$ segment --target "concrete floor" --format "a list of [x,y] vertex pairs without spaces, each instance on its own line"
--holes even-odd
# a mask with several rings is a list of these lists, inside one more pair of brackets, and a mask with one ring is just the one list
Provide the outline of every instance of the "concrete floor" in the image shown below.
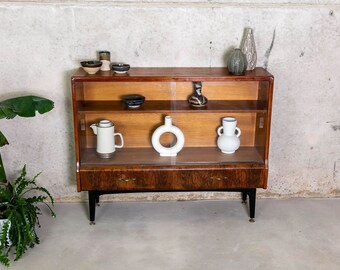
[[11,269],[73,270],[130,269],[166,270],[171,269],[175,270],[182,269],[194,270],[207,269],[290,269],[328,269],[340,269],[340,199],[261,199],[257,202],[255,223],[248,222],[247,210],[239,200],[213,201],[149,202],[125,202],[103,203],[97,210],[96,225],[90,226],[88,220],[87,205],[78,203],[57,204],[55,208],[57,215],[56,219],[44,215],[40,218],[42,227],[38,231],[42,243],[31,249],[19,262],[13,262]]

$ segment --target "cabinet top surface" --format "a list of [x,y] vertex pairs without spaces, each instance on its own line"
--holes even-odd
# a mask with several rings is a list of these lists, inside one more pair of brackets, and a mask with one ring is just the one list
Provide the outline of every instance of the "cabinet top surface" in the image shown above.
[[190,68],[160,68],[154,67],[150,68],[146,67],[140,68],[131,68],[126,74],[118,74],[111,71],[100,71],[93,75],[89,75],[81,68],[79,68],[72,78],[73,81],[197,81],[201,80],[206,81],[230,81],[250,81],[269,80],[273,79],[273,75],[262,68],[257,68],[252,71],[248,71],[243,75],[237,76],[229,74],[227,68]]

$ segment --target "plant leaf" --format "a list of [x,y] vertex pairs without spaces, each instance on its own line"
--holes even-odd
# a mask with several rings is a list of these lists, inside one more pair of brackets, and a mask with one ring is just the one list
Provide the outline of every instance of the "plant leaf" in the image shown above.
[[8,255],[9,244],[7,240],[7,236],[9,232],[9,223],[8,221],[3,224],[0,234],[0,263],[7,267],[9,267],[10,263]]
[[3,118],[12,119],[17,115],[23,117],[34,117],[37,110],[41,114],[48,112],[54,108],[54,102],[48,99],[36,96],[20,96],[22,97],[17,97],[0,102],[0,119]]
[[2,132],[0,130],[0,147],[5,146],[3,145],[9,144],[6,138]]
[[0,155],[0,183],[6,183],[6,176],[5,169],[3,165],[1,154]]

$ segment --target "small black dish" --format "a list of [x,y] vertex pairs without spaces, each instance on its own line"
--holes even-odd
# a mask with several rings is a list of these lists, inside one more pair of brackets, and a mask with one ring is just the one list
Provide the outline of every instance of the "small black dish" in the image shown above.
[[123,102],[130,108],[137,108],[141,106],[144,102],[145,101],[145,97],[141,95],[128,95],[123,97]]
[[80,62],[83,68],[84,67],[100,67],[102,66],[102,62],[100,61],[95,60],[93,61],[84,61]]
[[125,73],[130,69],[130,65],[128,64],[119,63],[115,63],[113,64],[112,65],[112,70],[117,73]]

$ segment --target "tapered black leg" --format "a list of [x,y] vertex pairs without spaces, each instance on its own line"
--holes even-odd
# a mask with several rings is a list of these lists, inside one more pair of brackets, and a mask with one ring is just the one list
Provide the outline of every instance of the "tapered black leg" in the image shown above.
[[99,206],[100,206],[99,200],[100,202],[100,197],[98,194],[96,197],[96,205]]
[[245,204],[247,199],[247,193],[246,192],[242,192],[242,203]]
[[90,191],[88,192],[89,198],[89,203],[90,219],[90,225],[94,225],[95,224],[94,220],[95,222],[95,209],[96,205],[97,195],[95,191]]
[[252,189],[249,189],[248,196],[249,194],[249,202],[250,216],[250,220],[248,221],[252,222],[255,222],[254,217],[255,219],[255,212],[256,196],[256,188]]

